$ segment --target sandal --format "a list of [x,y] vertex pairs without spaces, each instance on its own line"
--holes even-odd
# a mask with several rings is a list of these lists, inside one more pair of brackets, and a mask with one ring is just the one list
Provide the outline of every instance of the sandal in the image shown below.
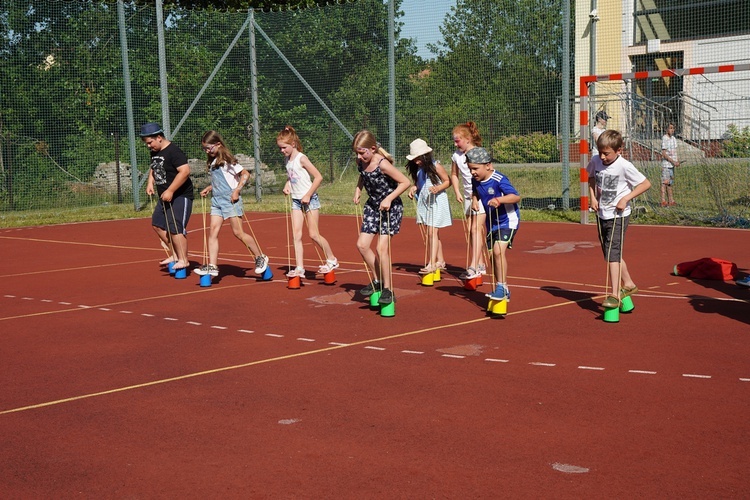
[[305,270],[302,268],[297,267],[289,271],[286,275],[289,278],[298,277],[302,278],[305,277]]
[[321,274],[326,274],[334,270],[335,269],[339,268],[339,264],[337,259],[334,258],[333,260],[329,259],[326,260],[326,264],[320,266],[318,272]]
[[427,265],[419,270],[419,274],[430,274],[435,272],[436,266],[431,265]]
[[610,295],[605,298],[602,304],[604,308],[615,308],[619,307],[620,303],[619,299],[616,297]]
[[639,291],[638,287],[635,285],[631,287],[622,287],[620,290],[620,294],[621,298],[627,297],[636,293]]
[[444,262],[437,262],[436,265],[436,269],[445,270],[447,269],[446,263]]

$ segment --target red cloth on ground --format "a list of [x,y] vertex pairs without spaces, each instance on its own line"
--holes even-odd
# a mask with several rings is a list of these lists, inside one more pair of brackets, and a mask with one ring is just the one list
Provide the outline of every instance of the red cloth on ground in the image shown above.
[[725,280],[732,280],[736,278],[737,274],[737,265],[732,262],[715,258],[702,258],[694,261],[684,262],[676,265],[674,270],[676,275],[699,279]]

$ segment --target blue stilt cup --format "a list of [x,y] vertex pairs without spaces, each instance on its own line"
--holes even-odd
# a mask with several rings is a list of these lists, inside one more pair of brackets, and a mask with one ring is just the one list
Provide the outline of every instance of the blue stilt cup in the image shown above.
[[263,281],[268,281],[273,279],[273,274],[270,268],[271,267],[266,267],[261,277]]

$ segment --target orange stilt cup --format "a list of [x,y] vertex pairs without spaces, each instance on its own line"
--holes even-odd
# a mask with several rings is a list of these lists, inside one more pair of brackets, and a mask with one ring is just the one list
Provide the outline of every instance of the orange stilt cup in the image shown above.
[[301,285],[301,279],[298,275],[293,277],[289,277],[288,280],[288,289],[300,289]]
[[324,274],[324,283],[328,285],[331,285],[336,283],[336,279],[334,270],[332,270]]
[[464,287],[465,289],[471,291],[475,291],[482,283],[482,279],[480,275],[479,277],[471,278],[464,281]]

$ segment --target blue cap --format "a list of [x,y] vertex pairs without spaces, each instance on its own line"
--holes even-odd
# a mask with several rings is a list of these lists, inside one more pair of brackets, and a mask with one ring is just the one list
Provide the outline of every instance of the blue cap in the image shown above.
[[145,137],[158,135],[163,133],[162,127],[158,124],[154,122],[150,122],[143,125],[140,129],[140,137]]

